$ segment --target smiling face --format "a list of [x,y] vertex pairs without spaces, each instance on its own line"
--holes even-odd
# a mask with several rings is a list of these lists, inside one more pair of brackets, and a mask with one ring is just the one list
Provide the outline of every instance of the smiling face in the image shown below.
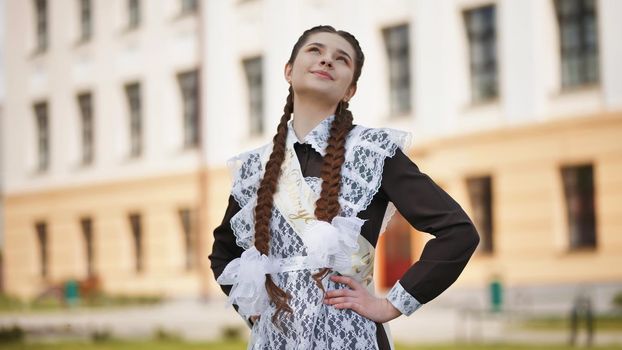
[[355,67],[356,54],[351,44],[338,34],[321,32],[312,34],[299,50],[293,64],[285,64],[285,78],[292,86],[296,94],[300,97],[307,96],[320,97],[328,103],[335,104],[342,100],[349,100],[354,94],[356,90],[356,85],[352,84]]

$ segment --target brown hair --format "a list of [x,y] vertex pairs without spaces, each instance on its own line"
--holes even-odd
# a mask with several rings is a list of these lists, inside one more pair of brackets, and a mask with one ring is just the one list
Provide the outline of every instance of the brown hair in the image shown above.
[[[341,187],[341,168],[345,158],[345,144],[346,138],[352,126],[353,118],[352,114],[348,109],[348,102],[340,101],[335,112],[335,117],[331,125],[328,143],[321,170],[322,185],[320,197],[317,201],[314,214],[318,220],[329,222],[338,215],[341,209],[338,198]],[[287,130],[287,124],[293,111],[294,104],[292,87],[290,86],[283,113],[277,128],[277,132],[273,139],[273,149],[266,166],[264,175],[257,193],[257,204],[255,208],[255,246],[260,253],[268,255],[269,251],[271,235],[269,226],[273,205],[273,196],[276,191],[278,180],[280,176],[282,163],[284,159]],[[348,32],[335,30],[332,26],[316,26],[305,31],[299,38],[293,48],[287,64],[293,64],[300,49],[312,34],[322,32],[337,34],[350,43],[356,53],[353,76],[351,85],[356,85],[364,63],[364,55],[356,38]],[[292,310],[288,303],[292,296],[276,285],[269,274],[266,277],[266,289],[270,299],[276,305],[276,311],[271,320],[276,324],[278,316],[286,312],[292,314]],[[312,276],[320,289],[324,290],[320,280],[330,271],[325,268]]]

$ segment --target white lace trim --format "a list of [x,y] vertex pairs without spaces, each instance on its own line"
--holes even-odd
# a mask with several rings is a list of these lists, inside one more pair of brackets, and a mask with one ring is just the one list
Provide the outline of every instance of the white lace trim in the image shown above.
[[396,212],[396,208],[394,204],[391,202],[389,202],[386,209],[381,226],[379,233],[379,237],[380,236],[385,232],[388,225],[393,216]]
[[404,315],[409,316],[423,305],[415,298],[403,288],[398,280],[386,296],[387,300]]
[[[346,142],[346,159],[342,167],[342,187],[339,199],[342,209],[341,216],[355,216],[369,205],[381,186],[384,162],[387,157],[393,157],[398,148],[406,150],[411,142],[411,133],[388,128],[368,128],[361,126],[356,126],[350,133]],[[252,245],[254,234],[254,208],[256,201],[256,195],[264,169],[265,163],[272,149],[271,144],[243,153],[230,159],[227,163],[233,175],[233,184],[231,192],[241,209],[231,220],[232,228],[236,236],[236,243],[241,247],[247,249]],[[319,152],[324,151],[333,116],[325,119],[304,138]],[[389,203],[384,215],[379,236],[384,232],[389,221],[396,211],[393,204]],[[313,177],[304,178],[317,194],[321,188],[321,179]],[[297,139],[290,128],[288,142],[292,142]]]
[[[310,271],[301,270],[273,274],[273,281],[293,297],[289,304],[294,311],[294,317],[285,325],[289,332],[283,333],[274,327],[270,320],[275,308],[270,304],[258,322],[253,325],[250,345],[251,349],[326,349],[331,348],[377,350],[375,323],[351,310],[340,310],[322,303],[323,294],[312,279]],[[406,149],[410,134],[390,129],[373,129],[357,126],[350,133],[346,142],[346,158],[342,170],[343,185],[339,200],[342,206],[341,216],[352,217],[368,206],[380,187],[385,158],[393,156],[398,148]],[[254,239],[254,211],[257,191],[272,144],[239,155],[228,162],[233,175],[233,186],[231,192],[241,209],[230,221],[236,238],[236,244],[245,249],[252,247]],[[273,208],[270,224],[272,235],[269,256],[279,259],[307,255],[307,250],[301,238],[292,228],[277,208]],[[319,124],[309,135],[309,142],[319,152],[324,150],[330,123]],[[304,179],[317,194],[320,190],[321,178],[308,177]],[[345,287],[324,278],[326,291]],[[385,220],[391,215],[388,207]]]
[[[324,119],[305,136],[303,142],[308,144],[319,153],[324,157],[326,153],[325,151],[328,144],[328,140],[330,135],[330,129],[332,125],[334,119],[334,115],[330,115]],[[293,135],[294,137],[288,138],[288,142],[300,142],[296,136],[293,127],[293,120],[288,121],[288,129],[289,135]]]
[[[412,137],[410,133],[388,128],[372,129],[357,126],[350,134],[357,133],[356,144],[350,148],[346,155],[346,160],[342,169],[342,199],[340,196],[340,204],[345,215],[354,215],[368,207],[381,186],[385,159],[393,157],[399,147],[403,151],[409,148]],[[384,232],[389,221],[396,211],[393,204],[389,203],[385,212],[379,235]]]

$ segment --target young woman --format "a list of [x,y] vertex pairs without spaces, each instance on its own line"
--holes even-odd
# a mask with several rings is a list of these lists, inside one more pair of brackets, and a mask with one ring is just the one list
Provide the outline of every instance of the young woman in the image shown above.
[[[249,349],[393,349],[393,344],[386,323],[402,314],[409,315],[449,287],[459,276],[478,244],[479,237],[472,223],[461,207],[414,164],[403,152],[408,148],[409,133],[386,128],[371,128],[355,125],[347,104],[355,94],[364,61],[364,55],[357,40],[349,33],[325,25],[306,30],[295,44],[283,71],[289,90],[283,114],[272,143],[237,156],[230,161],[234,178],[228,207],[221,225],[215,229],[210,266],[230,301],[252,328]],[[374,250],[379,237],[396,208],[416,229],[434,234],[435,238],[427,243],[419,261],[412,265],[384,298],[374,296],[373,278]]]

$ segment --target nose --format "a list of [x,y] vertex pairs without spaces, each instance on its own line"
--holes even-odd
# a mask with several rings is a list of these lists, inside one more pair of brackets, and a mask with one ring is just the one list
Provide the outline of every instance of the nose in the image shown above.
[[325,65],[332,68],[332,60],[329,58],[324,57],[324,58],[321,59],[320,64],[321,66],[325,66]]

